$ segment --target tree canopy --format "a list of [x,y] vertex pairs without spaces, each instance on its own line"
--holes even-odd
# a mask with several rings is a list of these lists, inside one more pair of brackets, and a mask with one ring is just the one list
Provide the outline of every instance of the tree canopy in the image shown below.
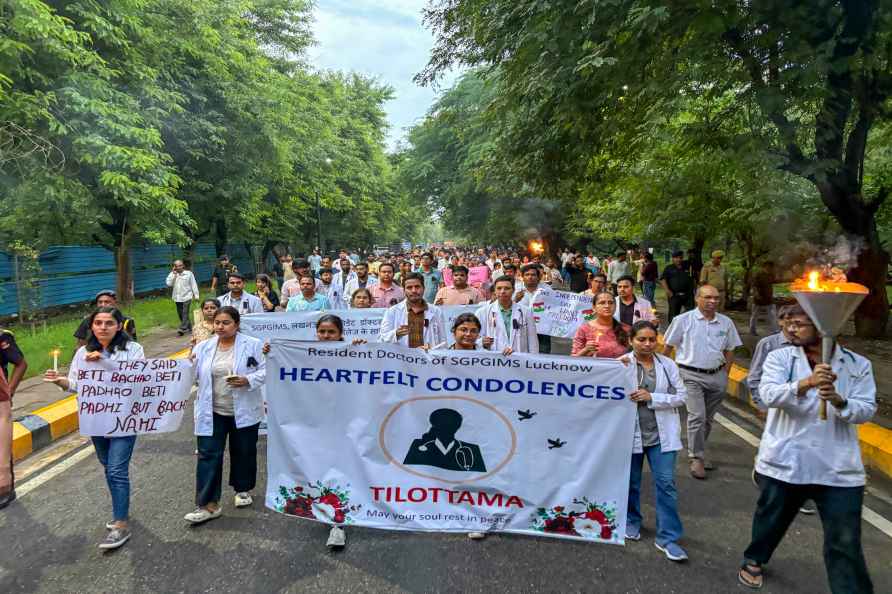
[[[744,190],[746,179],[760,181],[763,172],[798,189],[802,208],[816,198],[843,233],[862,247],[849,275],[873,289],[855,317],[859,334],[882,334],[889,314],[884,286],[888,259],[876,221],[889,193],[888,161],[879,149],[889,124],[890,68],[892,5],[875,0],[822,0],[806,3],[789,0],[679,0],[582,0],[578,2],[543,2],[539,0],[440,0],[430,3],[425,20],[438,36],[432,59],[418,79],[427,83],[456,64],[480,69],[489,78],[497,79],[499,87],[487,109],[498,124],[498,148],[533,191],[576,201],[589,214],[603,213],[617,187],[614,171],[644,165],[652,175],[655,163],[671,158],[662,148],[686,154],[677,164],[686,170],[661,181],[675,184],[672,209],[695,217],[705,200],[712,204],[716,181],[729,200]],[[813,191],[807,193],[790,175],[809,183]],[[655,213],[635,209],[635,218],[654,217]],[[719,153],[714,146],[717,137],[728,143]],[[726,122],[733,119],[736,133],[729,137]],[[763,203],[771,203],[771,194],[760,193]],[[677,144],[680,125],[686,142]],[[754,153],[754,161],[736,159]],[[643,154],[656,158],[643,163]],[[635,206],[625,203],[626,215]]]

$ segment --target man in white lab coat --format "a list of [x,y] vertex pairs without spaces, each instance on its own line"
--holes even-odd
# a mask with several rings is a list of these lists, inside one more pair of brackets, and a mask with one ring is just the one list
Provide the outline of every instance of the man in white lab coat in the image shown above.
[[[837,345],[830,364],[822,363],[821,338],[813,322],[800,306],[793,306],[787,314],[785,325],[793,345],[770,352],[766,358],[759,387],[760,400],[769,409],[766,424],[761,440],[756,465],[761,492],[753,520],[751,543],[744,552],[744,561],[738,573],[738,581],[752,588],[760,588],[763,582],[762,566],[767,563],[805,500],[810,499],[817,505],[824,531],[824,560],[831,590],[834,594],[854,592],[873,593],[861,545],[861,519],[865,479],[856,425],[870,421],[876,410],[876,385],[869,360]],[[827,420],[819,420],[820,406],[827,406]]]
[[387,309],[380,327],[379,342],[389,342],[411,347],[444,348],[447,340],[444,316],[439,307],[428,303],[424,300],[425,280],[421,274],[412,272],[406,275],[404,282],[405,300]]
[[483,347],[488,350],[507,353],[516,352],[539,353],[539,347],[534,319],[530,308],[514,301],[515,289],[515,278],[508,276],[502,276],[495,280],[493,291],[495,299],[479,308],[475,314],[482,324],[480,336]]

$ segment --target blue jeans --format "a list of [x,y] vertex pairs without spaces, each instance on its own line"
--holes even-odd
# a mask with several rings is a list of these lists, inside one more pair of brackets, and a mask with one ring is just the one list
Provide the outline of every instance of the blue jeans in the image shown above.
[[642,291],[644,296],[651,304],[655,309],[655,300],[656,282],[652,281],[642,281]]
[[113,517],[114,521],[127,521],[129,516],[129,499],[130,495],[129,464],[136,441],[136,436],[127,436],[106,438],[93,436],[92,440],[98,459],[104,467],[106,479],[112,501]]
[[644,453],[632,454],[627,520],[628,525],[640,529],[642,518],[640,506],[640,495],[644,457],[646,456],[654,479],[656,495],[656,542],[661,545],[679,541],[683,534],[682,524],[677,511],[677,492],[674,481],[674,471],[677,452],[661,452],[661,445],[657,445],[644,448]]

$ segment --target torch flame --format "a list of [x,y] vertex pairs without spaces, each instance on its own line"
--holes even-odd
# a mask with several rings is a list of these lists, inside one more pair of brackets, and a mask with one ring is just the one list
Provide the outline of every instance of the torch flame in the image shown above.
[[826,276],[819,270],[813,270],[809,272],[801,278],[794,280],[791,286],[791,291],[806,292],[862,293],[867,295],[869,291],[865,286],[855,283],[848,282],[844,273],[839,268],[831,268]]
[[537,240],[531,240],[528,246],[529,252],[533,255],[541,255],[544,251],[544,246],[542,242]]

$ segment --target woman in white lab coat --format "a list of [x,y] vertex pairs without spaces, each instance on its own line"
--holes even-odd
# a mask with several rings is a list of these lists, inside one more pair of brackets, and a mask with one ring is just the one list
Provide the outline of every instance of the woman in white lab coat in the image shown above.
[[685,403],[686,390],[675,361],[654,352],[657,347],[657,328],[651,321],[639,321],[632,326],[630,335],[633,354],[622,356],[635,365],[638,379],[636,389],[629,397],[636,406],[636,419],[630,475],[626,536],[627,540],[640,540],[642,518],[640,502],[643,463],[646,458],[650,467],[656,493],[656,529],[655,546],[671,560],[677,562],[687,560],[687,554],[678,542],[683,533],[682,525],[677,509],[677,492],[674,480],[674,471],[677,452],[682,449],[681,426],[677,409]]
[[482,324],[481,337],[482,346],[487,350],[503,352],[514,352],[539,353],[539,346],[534,319],[530,308],[515,302],[513,298],[515,293],[515,282],[512,277],[502,276],[495,281],[493,288],[495,300],[478,308],[475,314]]
[[195,525],[221,516],[221,508],[223,460],[228,437],[230,452],[230,474],[229,483],[235,490],[234,506],[241,507],[251,505],[253,501],[251,494],[256,482],[258,429],[263,416],[263,398],[261,388],[265,380],[266,369],[262,341],[239,332],[240,313],[232,306],[224,306],[217,311],[214,318],[215,336],[195,346],[192,355],[195,367],[198,390],[194,407],[195,433],[198,438],[198,455],[196,475],[196,510],[185,515],[184,519]]

